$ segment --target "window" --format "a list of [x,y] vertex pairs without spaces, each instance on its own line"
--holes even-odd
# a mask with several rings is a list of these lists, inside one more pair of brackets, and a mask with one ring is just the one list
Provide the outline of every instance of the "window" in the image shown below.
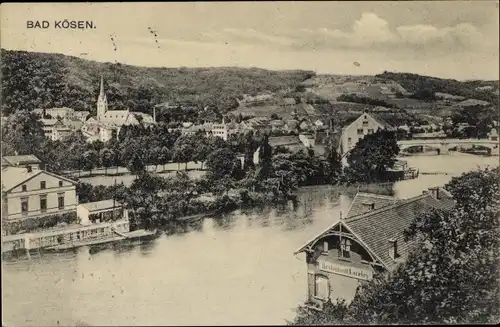
[[357,129],[357,134],[359,135],[363,135],[363,129]]
[[330,294],[329,285],[329,281],[327,277],[322,275],[316,275],[315,278],[315,291],[314,296],[320,299],[326,300],[328,299]]
[[322,252],[324,253],[328,253],[329,249],[328,243],[329,242],[325,241],[323,243],[323,248]]
[[62,187],[63,185],[63,181],[59,181],[59,187]]
[[25,192],[27,191],[27,185],[22,185],[22,191]]
[[363,121],[362,125],[363,123],[363,127],[368,127],[368,121],[366,120],[364,121]]
[[64,209],[65,204],[64,203],[64,193],[59,193],[58,196],[58,208],[60,209]]
[[23,214],[27,214],[28,212],[28,198],[21,198],[21,211]]
[[47,210],[47,196],[45,195],[40,195],[40,210],[43,212]]
[[40,187],[41,189],[45,189],[46,187],[46,182],[45,181],[41,181],[40,183]]
[[350,249],[351,243],[349,239],[342,238],[340,245],[340,256],[343,258],[350,258]]
[[368,134],[373,134],[374,132],[374,130],[372,129],[368,129]]
[[350,145],[352,143],[352,139],[350,138],[348,138],[348,144]]
[[498,139],[498,137],[496,136],[492,136],[491,139],[493,141],[497,141]]

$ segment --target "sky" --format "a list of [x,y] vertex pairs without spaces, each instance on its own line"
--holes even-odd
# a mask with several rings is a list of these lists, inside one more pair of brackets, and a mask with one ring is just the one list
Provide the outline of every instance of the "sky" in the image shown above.
[[[3,49],[60,53],[103,62],[118,62],[131,65],[159,67],[201,67],[222,66],[257,67],[277,70],[288,69],[314,70],[318,73],[370,75],[385,71],[408,72],[459,80],[474,79],[499,80],[499,14],[498,1],[488,0],[478,1],[371,1],[334,1],[244,2],[130,3],[71,3],[1,4],[1,45]],[[54,29],[54,22],[63,19],[93,21],[95,29]],[[28,20],[47,20],[51,26],[46,29],[27,29]]]

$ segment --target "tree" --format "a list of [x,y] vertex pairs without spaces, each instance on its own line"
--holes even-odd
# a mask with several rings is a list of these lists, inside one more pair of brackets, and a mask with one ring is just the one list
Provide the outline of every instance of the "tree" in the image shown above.
[[43,129],[43,125],[36,114],[27,110],[20,110],[8,117],[5,126],[2,126],[2,151],[3,155],[24,155],[33,154],[38,155],[40,148],[45,141],[45,137]]
[[155,172],[157,171],[157,167],[160,163],[160,154],[161,148],[158,146],[153,146],[155,147],[148,148],[146,154],[147,152],[146,162],[150,164],[154,164],[155,166]]
[[181,163],[185,163],[185,170],[187,170],[187,162],[194,160],[195,155],[196,141],[196,137],[193,135],[183,135],[176,140],[174,144],[173,156],[173,160],[179,164]]
[[165,170],[165,166],[170,160],[172,155],[169,149],[165,146],[161,148],[160,149],[158,156],[158,162],[163,165],[163,169]]
[[107,148],[103,148],[100,155],[101,163],[101,164],[105,169],[105,175],[107,175],[107,169],[113,165],[114,163],[114,159],[115,155],[113,151]]
[[341,158],[339,154],[333,146],[328,147],[327,160],[327,176],[329,183],[333,183],[337,182],[342,172],[342,167]]
[[94,150],[87,150],[83,155],[83,169],[89,171],[89,176],[93,175],[92,174],[92,170],[98,165],[99,161],[99,154]]
[[359,182],[368,182],[384,181],[386,177],[386,173],[387,169],[392,168],[396,161],[396,157],[399,152],[399,147],[396,140],[394,131],[382,130],[372,134],[367,135],[357,143],[347,156],[347,162],[349,167],[345,170],[348,180]]
[[134,175],[136,175],[136,177],[141,174],[144,173],[146,165],[145,165],[143,152],[139,151],[134,153],[132,157],[129,161],[127,165],[128,170]]
[[272,148],[269,144],[269,138],[266,134],[260,144],[259,152],[260,178],[263,179],[267,178],[271,174],[272,164]]
[[236,156],[230,149],[223,148],[213,151],[207,158],[206,164],[208,171],[208,173],[214,182],[215,181],[220,180],[226,177],[238,178],[241,171],[241,161]]

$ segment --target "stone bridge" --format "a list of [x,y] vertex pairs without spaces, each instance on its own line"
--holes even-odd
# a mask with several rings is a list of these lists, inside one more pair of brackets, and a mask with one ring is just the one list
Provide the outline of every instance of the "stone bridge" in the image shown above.
[[403,151],[412,147],[423,146],[427,146],[437,148],[439,154],[448,154],[449,148],[454,146],[469,145],[477,145],[489,148],[492,153],[498,153],[499,141],[494,141],[487,139],[416,139],[412,140],[401,140],[397,142],[399,146],[401,151]]

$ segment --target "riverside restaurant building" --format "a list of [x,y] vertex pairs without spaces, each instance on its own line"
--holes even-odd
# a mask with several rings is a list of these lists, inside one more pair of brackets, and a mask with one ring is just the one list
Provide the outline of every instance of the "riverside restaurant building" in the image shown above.
[[338,298],[344,298],[349,301],[353,298],[357,288],[362,283],[370,282],[376,274],[390,274],[397,266],[405,261],[412,243],[405,242],[403,233],[417,216],[430,209],[449,210],[455,205],[450,193],[441,188],[434,188],[424,192],[419,196],[402,200],[394,197],[363,193],[358,193],[354,199],[346,217],[342,218],[297,250],[295,254],[305,252],[308,272],[306,305],[315,309],[322,310],[324,305],[328,301],[334,301]]

